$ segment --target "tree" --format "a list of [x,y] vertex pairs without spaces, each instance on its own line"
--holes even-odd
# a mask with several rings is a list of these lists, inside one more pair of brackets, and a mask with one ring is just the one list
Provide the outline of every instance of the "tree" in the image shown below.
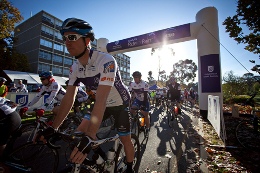
[[[242,44],[240,43],[246,44],[245,49],[246,50],[255,54],[260,54],[260,21],[260,4],[258,1],[254,0],[238,0],[237,3],[237,8],[236,12],[237,14],[232,17],[227,17],[223,23],[224,26],[225,24],[226,32],[228,32],[230,37],[232,38],[240,44]],[[260,67],[259,65],[255,65],[251,70],[256,72],[260,74]]]
[[170,76],[173,76],[178,79],[179,82],[180,80],[180,83],[184,83],[185,80],[187,82],[192,81],[192,83],[195,79],[196,75],[196,73],[198,69],[197,65],[191,60],[187,59],[185,60],[179,60],[177,63],[173,64],[173,71],[172,71]]
[[12,4],[6,0],[1,0],[0,3],[0,39],[1,40],[12,36],[12,31],[13,33],[15,24],[23,20],[23,18],[20,13],[20,12],[16,7],[12,6]]

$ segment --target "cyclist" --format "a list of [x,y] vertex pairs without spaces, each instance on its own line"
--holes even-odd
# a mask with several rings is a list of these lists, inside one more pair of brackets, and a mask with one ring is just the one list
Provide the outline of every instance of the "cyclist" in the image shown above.
[[16,86],[17,88],[17,92],[23,92],[28,93],[28,89],[27,91],[26,87],[22,82],[22,80],[19,80],[18,84]]
[[[74,107],[74,111],[76,114],[77,115],[81,116],[81,112],[80,109],[81,103],[82,103],[88,100],[88,94],[80,87],[78,87],[78,89],[75,99],[73,107]],[[65,83],[68,88],[68,84],[69,80],[68,79]]]
[[5,84],[5,82],[8,80],[4,79],[6,78],[0,77],[0,97],[1,97],[5,98],[8,92],[8,88]]
[[2,97],[0,97],[0,159],[3,152],[3,151],[10,136],[20,125],[21,124],[21,120],[20,116],[16,111],[17,104],[9,100]]
[[196,98],[195,92],[193,88],[194,87],[191,87],[189,92],[189,96],[191,105],[191,107],[193,107],[195,103],[195,96]]
[[155,95],[156,97],[156,91],[154,89],[152,92],[151,90],[150,97],[152,101],[152,105],[154,105]]
[[[45,114],[44,113],[48,106],[53,105],[54,100],[57,100],[55,101],[60,102],[64,96],[66,92],[66,90],[58,83],[57,83],[53,77],[53,76],[52,72],[49,72],[45,71],[39,74],[39,76],[41,81],[43,85],[40,91],[33,100],[29,102],[26,106],[20,109],[20,115],[22,116],[28,109],[30,107],[37,103],[43,95],[48,94],[49,96],[46,100],[45,104],[38,108],[37,113],[37,115],[41,116]],[[59,107],[58,105],[54,107],[52,111],[53,111],[54,115],[57,115],[58,109],[59,111]]]
[[177,80],[173,77],[170,77],[168,86],[168,90],[167,97],[171,100],[172,104],[175,100],[177,102],[178,112],[180,115],[181,113],[180,103],[181,99],[181,91],[180,84],[175,81]]
[[185,88],[183,93],[184,97],[184,103],[186,104],[188,101],[189,92],[188,92],[186,88]]
[[70,158],[73,163],[82,163],[87,156],[90,147],[88,142],[91,137],[95,141],[97,131],[99,128],[103,118],[107,116],[113,115],[115,119],[115,124],[117,128],[120,139],[123,143],[126,156],[127,172],[132,172],[132,168],[134,156],[134,148],[131,141],[130,124],[130,118],[126,108],[129,105],[130,95],[121,78],[117,63],[113,56],[109,54],[91,49],[91,41],[95,41],[93,29],[90,24],[83,20],[75,18],[68,18],[63,23],[60,31],[69,53],[77,59],[72,66],[71,69],[67,91],[65,96],[61,103],[60,110],[53,123],[53,127],[50,127],[38,133],[38,138],[40,135],[40,140],[44,141],[55,132],[69,112],[73,104],[77,89],[81,81],[85,85],[92,87],[90,88],[96,92],[96,100],[91,115],[87,114],[85,115],[83,120],[77,130],[84,132],[86,136],[78,144],[71,153]]
[[162,100],[162,96],[163,94],[160,88],[159,88],[157,89],[156,90],[156,97],[155,95],[156,99],[156,107],[160,105]]
[[147,131],[150,127],[150,122],[148,114],[149,114],[150,106],[149,98],[150,98],[148,93],[149,89],[149,87],[147,83],[141,79],[142,76],[140,72],[139,71],[135,71],[132,75],[134,79],[134,82],[132,82],[129,88],[129,90],[132,94],[133,98],[133,100],[131,108],[134,108],[129,111],[133,114],[135,114],[136,107],[137,108],[141,109],[141,113],[145,116],[145,119],[146,129],[142,129]]

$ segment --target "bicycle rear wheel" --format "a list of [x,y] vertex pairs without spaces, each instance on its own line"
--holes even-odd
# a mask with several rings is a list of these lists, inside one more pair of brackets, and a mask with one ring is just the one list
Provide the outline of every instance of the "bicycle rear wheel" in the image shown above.
[[31,172],[44,173],[49,173],[56,172],[58,167],[59,159],[58,151],[54,149],[49,148],[47,145],[43,144],[34,144],[31,142],[23,145],[14,150],[13,152],[9,154],[8,159],[9,163],[16,163],[23,166],[31,168]]
[[137,119],[138,115],[132,115],[131,126],[131,133],[134,134],[139,138],[140,132],[140,125],[138,117]]
[[[126,161],[124,147],[122,144],[120,144],[116,152],[115,163],[115,168],[114,173],[121,173],[125,172],[127,166],[126,165]],[[131,140],[133,144],[135,152],[133,163],[133,169],[137,172],[138,172],[138,168],[140,161],[140,145],[139,140],[137,136],[133,134],[131,134]]]
[[169,127],[172,128],[173,127],[174,119],[174,117],[173,112],[170,108],[167,113],[167,118]]
[[253,122],[248,120],[249,121],[243,121],[238,124],[236,128],[236,137],[239,143],[245,148],[253,149],[256,150],[260,148],[260,136],[259,132],[255,132],[254,129]]

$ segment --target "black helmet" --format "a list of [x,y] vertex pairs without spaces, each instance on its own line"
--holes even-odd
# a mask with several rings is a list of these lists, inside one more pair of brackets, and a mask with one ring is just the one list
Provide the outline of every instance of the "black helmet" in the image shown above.
[[60,32],[62,36],[63,36],[65,32],[75,32],[79,34],[91,38],[89,39],[93,42],[95,38],[92,26],[87,22],[83,20],[75,18],[67,18],[63,23]]
[[134,77],[141,77],[142,76],[141,72],[137,71],[136,71],[131,75]]
[[67,86],[69,82],[69,80],[66,80],[65,83]]

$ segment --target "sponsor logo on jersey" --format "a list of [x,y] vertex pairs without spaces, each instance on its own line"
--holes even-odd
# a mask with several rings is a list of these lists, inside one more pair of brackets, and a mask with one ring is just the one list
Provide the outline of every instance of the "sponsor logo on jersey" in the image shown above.
[[105,64],[104,65],[104,70],[103,71],[104,73],[115,72],[115,62],[113,61],[111,61]]
[[27,106],[28,100],[28,95],[16,95],[16,104],[17,102],[20,106],[21,107],[25,106],[26,104]]
[[114,81],[114,78],[103,77],[102,79],[101,77],[101,81]]
[[70,74],[73,72],[72,67],[71,65],[70,70]]

